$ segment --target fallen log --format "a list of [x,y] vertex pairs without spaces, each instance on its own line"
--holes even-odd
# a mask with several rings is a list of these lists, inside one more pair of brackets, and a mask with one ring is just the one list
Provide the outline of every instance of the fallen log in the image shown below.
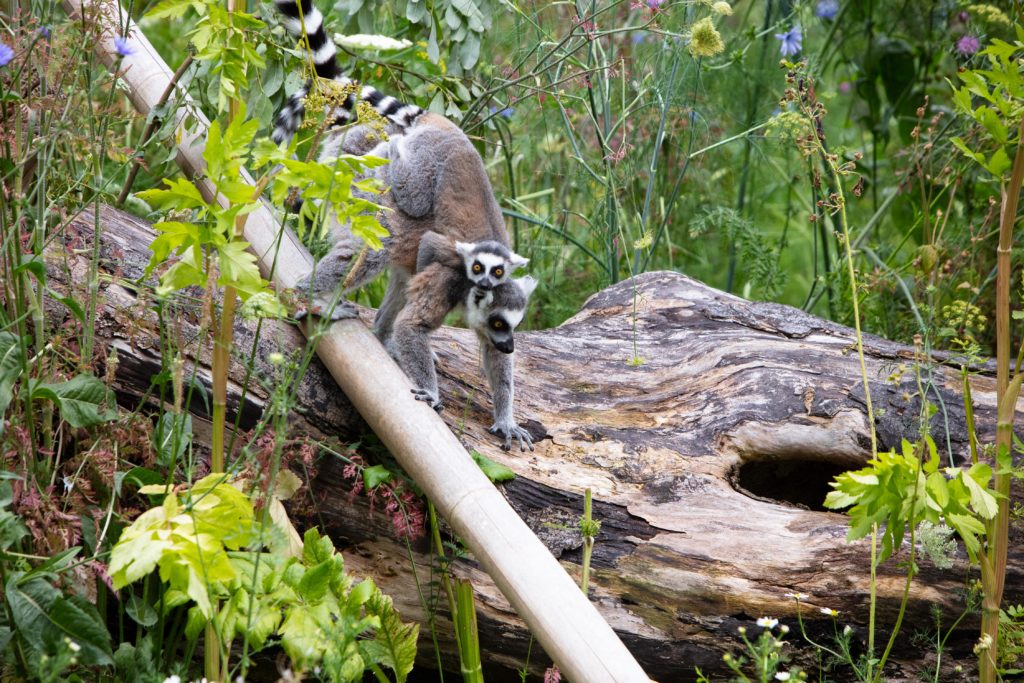
[[[535,453],[502,452],[490,433],[489,391],[477,367],[476,338],[467,330],[443,328],[435,339],[447,423],[464,443],[516,471],[517,479],[502,487],[503,495],[570,573],[579,577],[582,543],[576,528],[585,487],[594,490],[594,516],[603,522],[593,555],[590,597],[650,676],[663,682],[692,680],[697,666],[706,673],[723,672],[722,654],[739,651],[738,627],[757,633],[756,618],[773,615],[791,627],[792,654],[805,666],[814,666],[814,653],[797,634],[795,593],[805,594],[800,612],[809,632],[824,641],[834,625],[819,609],[839,610],[839,629],[848,623],[863,641],[868,615],[868,545],[846,542],[846,519],[821,507],[831,476],[864,463],[870,450],[859,366],[851,330],[780,305],[746,302],[675,273],[651,273],[600,292],[558,329],[521,333],[517,343],[516,412],[538,441]],[[327,459],[313,485],[318,508],[308,523],[323,523],[345,554],[350,572],[371,575],[407,617],[427,622],[423,596],[431,571],[429,548],[422,540],[408,547],[392,527],[389,515],[353,490],[340,465]],[[135,406],[160,363],[159,336],[143,290],[131,282],[141,276],[153,234],[143,222],[107,208],[103,213],[102,267],[109,278],[99,312],[98,355],[118,349],[117,391],[124,404]],[[864,344],[881,450],[917,436],[921,402],[915,372],[921,371],[928,400],[940,407],[930,426],[947,465],[969,461],[960,373],[933,360],[922,366],[913,348],[869,336]],[[921,556],[903,632],[887,679],[905,679],[933,661],[909,640],[912,633],[934,629],[935,609],[947,627],[964,611],[964,584],[972,575],[961,550],[953,569],[941,570]],[[489,681],[518,680],[531,639],[509,603],[470,556],[452,564],[454,574],[471,578],[477,591],[481,640]],[[364,425],[315,359],[301,385],[291,428],[297,433],[358,438]],[[255,326],[239,326],[229,409],[242,412],[242,428],[255,424],[268,400],[266,388],[254,381],[243,400],[241,390]],[[273,376],[266,359],[272,351],[290,352],[306,343],[299,331],[281,322],[266,320],[253,357],[257,375]],[[903,588],[902,555],[880,566],[878,622],[883,631],[893,624]],[[970,377],[981,441],[992,441],[995,427],[994,376],[981,366]],[[969,616],[948,640],[942,666],[972,668],[978,621]],[[89,251],[51,261],[49,279],[74,291]],[[1012,525],[1007,603],[1024,599],[1019,524]],[[442,618],[435,623],[445,669],[458,670],[450,624]],[[196,334],[202,312],[177,317],[176,331],[183,339]],[[71,225],[65,239],[87,242],[93,230],[90,217]],[[421,638],[421,667],[437,666],[430,637]],[[548,662],[534,644],[530,670],[539,673]],[[189,358],[203,370],[210,349]],[[198,401],[189,408],[201,419],[206,408]]]

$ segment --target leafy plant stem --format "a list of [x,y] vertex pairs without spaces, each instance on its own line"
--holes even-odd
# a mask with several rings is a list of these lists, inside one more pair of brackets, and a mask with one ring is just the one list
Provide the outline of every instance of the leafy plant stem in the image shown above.
[[[997,257],[996,312],[996,343],[998,419],[996,437],[997,465],[1003,454],[1009,455],[1012,445],[1014,410],[1022,376],[1018,374],[1013,383],[1014,390],[1010,391],[1010,353],[1011,349],[1010,308],[1011,256],[1013,240],[1013,228],[1017,213],[1020,190],[1024,181],[1024,119],[1018,130],[1017,146],[1010,181],[1003,184]],[[990,683],[995,680],[998,650],[999,620],[999,606],[1002,600],[1007,561],[1011,473],[1004,467],[998,464],[995,476],[995,490],[999,495],[997,516],[988,523],[986,556],[990,571],[982,574],[983,588],[982,637],[991,637],[989,647],[980,653],[979,674],[981,683]]]

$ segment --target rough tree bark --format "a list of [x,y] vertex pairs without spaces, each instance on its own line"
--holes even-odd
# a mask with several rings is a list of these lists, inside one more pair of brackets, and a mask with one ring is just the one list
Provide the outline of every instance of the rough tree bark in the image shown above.
[[[595,515],[603,524],[594,550],[591,597],[652,678],[666,682],[693,680],[695,671],[722,672],[722,653],[740,650],[737,630],[768,614],[791,626],[792,653],[806,666],[814,665],[813,652],[798,635],[795,593],[806,594],[801,616],[812,635],[826,641],[834,625],[819,609],[832,607],[862,640],[868,613],[868,544],[847,544],[845,518],[820,509],[832,475],[864,464],[869,448],[863,389],[851,330],[781,305],[743,301],[676,273],[649,273],[598,293],[574,317],[552,330],[517,335],[516,413],[539,441],[535,453],[502,452],[491,435],[489,394],[478,364],[474,334],[446,327],[435,336],[446,419],[468,445],[515,470],[518,478],[502,487],[505,496],[569,571],[578,575],[582,544],[576,529],[585,487],[594,490]],[[98,356],[118,351],[116,386],[124,405],[136,406],[160,366],[160,336],[145,288],[133,283],[145,269],[152,230],[140,221],[107,208],[103,214],[103,269],[109,274],[98,324]],[[429,545],[397,539],[387,514],[353,492],[337,461],[325,460],[313,485],[319,508],[307,523],[322,523],[344,550],[350,572],[372,575],[408,618],[427,621],[421,590],[430,599]],[[930,401],[939,407],[930,428],[949,465],[970,461],[958,370],[939,363],[916,364],[913,348],[870,336],[864,341],[881,450],[917,437],[921,402],[916,372]],[[931,662],[926,646],[910,646],[911,633],[933,631],[937,607],[945,629],[964,611],[964,586],[972,576],[962,552],[953,570],[940,570],[922,557],[900,643],[888,677],[898,681]],[[454,573],[472,578],[477,591],[481,640],[490,681],[518,680],[530,637],[494,584],[466,557],[453,563]],[[358,438],[363,424],[316,360],[300,386],[292,427],[296,434]],[[243,429],[256,424],[267,402],[267,388],[255,380],[240,399],[256,326],[239,326],[229,409],[242,412]],[[300,332],[285,323],[265,320],[254,356],[257,377],[273,377],[269,353],[290,353],[306,344]],[[971,381],[981,440],[991,443],[995,430],[994,376],[987,367],[975,368]],[[895,559],[879,572],[879,624],[883,631],[894,622],[904,579]],[[970,670],[978,621],[968,616],[949,640],[943,669],[959,664]],[[51,282],[80,288],[87,257],[54,252],[48,265]],[[1023,599],[1019,525],[1012,527],[1007,602]],[[182,342],[195,338],[203,317],[200,305],[177,307],[171,328]],[[457,671],[451,627],[441,607],[436,633],[446,668]],[[92,235],[92,218],[72,223],[66,239],[74,245]],[[437,666],[428,629],[422,628],[421,666]],[[535,645],[530,670],[542,671],[546,661]],[[188,359],[205,372],[209,348]],[[197,397],[190,409],[201,419],[206,410]]]

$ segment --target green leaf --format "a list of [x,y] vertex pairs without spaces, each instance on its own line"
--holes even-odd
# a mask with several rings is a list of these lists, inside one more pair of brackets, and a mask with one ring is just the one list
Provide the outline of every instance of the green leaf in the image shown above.
[[16,630],[20,637],[35,650],[42,652],[45,648],[43,634],[49,620],[47,613],[61,593],[47,581],[41,578],[34,578],[21,582],[22,576],[17,572],[9,578],[5,587],[5,595]]
[[94,426],[117,418],[117,411],[109,409],[108,405],[114,405],[113,395],[102,381],[91,375],[81,374],[65,382],[55,383],[42,383],[36,382],[32,383],[31,395],[34,400],[51,400],[56,404],[63,419],[73,428],[84,428]]
[[506,466],[496,462],[476,451],[472,450],[469,454],[492,483],[498,483],[513,480],[516,476],[515,472]]
[[14,274],[19,274],[23,272],[31,272],[39,283],[45,284],[46,276],[45,264],[36,257],[32,258],[19,264],[14,270]]
[[[218,248],[220,270],[221,274],[217,283],[221,285],[231,285],[241,293],[253,294],[264,289],[265,284],[260,275],[256,257],[248,251],[249,243],[240,240],[226,243]],[[249,296],[242,296],[243,300]]]
[[165,553],[172,551],[173,545],[170,539],[160,537],[155,530],[136,531],[135,526],[147,515],[160,507],[145,513],[122,533],[121,537],[112,549],[108,571],[116,591],[146,576],[156,569],[158,563]]
[[11,333],[4,331],[0,331],[0,434],[2,434],[4,421],[3,416],[13,397],[13,386],[20,376],[24,366],[24,358],[21,352],[21,345],[18,337]]
[[153,434],[153,441],[157,456],[157,464],[162,467],[168,468],[180,462],[192,439],[192,422],[191,415],[187,413],[175,414],[169,411],[163,413],[157,421]]
[[382,664],[392,669],[396,677],[396,683],[404,683],[414,664],[417,651],[417,643],[419,632],[419,624],[407,624],[402,622],[398,613],[394,608],[391,598],[376,590],[365,605],[367,613],[377,616],[380,620],[380,626],[376,631],[373,640],[359,640],[365,659],[372,663]]
[[961,479],[969,491],[971,508],[985,519],[993,519],[998,511],[998,503],[992,491],[985,488],[992,475],[991,468],[985,463],[975,463],[967,473],[961,473]]
[[1008,169],[1011,167],[1012,163],[1004,147],[1000,146],[996,150],[988,160],[982,164],[992,175],[998,178],[1002,178]]
[[48,638],[52,643],[58,638],[68,638],[79,645],[80,649],[77,654],[78,660],[88,666],[104,666],[113,664],[113,655],[110,635],[104,622],[93,605],[78,596],[57,598],[48,615],[49,622],[47,628]]
[[362,472],[365,490],[370,491],[374,489],[381,484],[392,480],[392,473],[382,465],[375,465],[371,467],[365,467]]
[[193,183],[183,178],[173,179],[164,179],[165,188],[157,188],[136,192],[137,196],[158,209],[188,210],[207,206],[199,191]]
[[132,620],[142,626],[147,627],[153,626],[158,621],[158,615],[155,609],[135,593],[131,593],[127,601],[125,608],[126,612]]
[[297,587],[297,592],[302,599],[311,604],[316,604],[322,601],[328,592],[330,581],[335,565],[332,557],[311,568],[307,569]]
[[332,557],[335,549],[329,537],[320,535],[315,527],[311,527],[305,532],[303,540],[303,549],[302,562],[307,566],[314,566]]

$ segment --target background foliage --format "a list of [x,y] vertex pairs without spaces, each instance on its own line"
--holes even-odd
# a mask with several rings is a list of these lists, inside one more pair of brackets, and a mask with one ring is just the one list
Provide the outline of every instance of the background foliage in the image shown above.
[[[750,299],[778,301],[851,325],[856,290],[865,331],[970,358],[994,354],[1000,182],[1011,167],[1021,117],[1020,4],[938,0],[879,2],[875,0],[582,0],[557,2],[497,0],[340,0],[324,9],[333,32],[378,34],[409,41],[408,47],[387,51],[359,38],[345,41],[342,57],[351,76],[458,121],[484,157],[518,252],[530,258],[530,273],[541,282],[527,320],[534,328],[559,324],[600,288],[645,271],[672,269]],[[263,541],[209,546],[221,573],[200,580],[196,562],[176,571],[154,527],[139,537],[131,526],[185,503],[162,487],[202,481],[206,466],[192,449],[192,422],[182,405],[208,401],[203,385],[182,368],[180,339],[162,329],[163,370],[151,388],[161,411],[117,405],[109,386],[119,360],[94,354],[99,251],[74,292],[53,293],[68,313],[60,327],[47,322],[42,303],[49,288],[42,252],[54,243],[82,246],[66,228],[75,215],[118,201],[164,230],[154,265],[176,251],[192,254],[165,273],[161,292],[143,290],[164,321],[173,320],[185,298],[154,298],[204,281],[211,249],[219,249],[223,276],[253,298],[264,290],[248,255],[231,236],[237,218],[254,205],[247,188],[232,185],[241,163],[284,164],[288,170],[267,192],[280,202],[295,175],[319,172],[263,142],[282,103],[304,81],[307,64],[280,26],[271,3],[249,1],[241,18],[210,2],[130,2],[126,7],[171,66],[186,63],[181,78],[203,111],[240,114],[217,128],[210,159],[219,186],[235,193],[236,207],[226,209],[201,201],[173,165],[175,133],[165,122],[173,100],[147,120],[135,115],[119,81],[92,54],[99,35],[91,21],[70,22],[52,0],[26,0],[0,9],[0,455],[5,463],[0,488],[0,657],[4,671],[27,679],[64,680],[89,670],[129,681],[197,673],[192,657],[205,618],[256,649],[276,642],[309,669],[299,644],[312,642],[337,681],[359,675],[342,667],[346,651],[407,674],[408,648],[382,648],[380,633],[398,641],[411,635],[376,589],[353,582],[320,536],[308,536],[301,561],[265,553],[262,571],[238,553],[263,553]],[[907,475],[889,489],[847,477],[833,503],[859,501],[857,534],[882,518],[894,520],[890,545],[902,538],[902,523],[937,519],[934,508],[902,510],[904,490],[921,490],[961,516],[961,535],[978,533],[967,511],[989,510],[985,464],[950,478],[960,484],[952,494],[934,463],[922,470],[921,446],[874,462],[879,468]],[[284,421],[307,356],[277,364],[275,408],[253,433],[238,437],[229,477],[256,500],[268,500],[287,462],[313,466],[320,457],[345,457],[354,475],[364,461],[349,448],[290,441]],[[347,611],[335,649],[322,647],[324,624],[280,621],[297,599]],[[367,477],[367,490],[383,487],[410,532],[422,532],[422,511],[410,489],[385,477]],[[842,226],[819,145],[849,181]],[[167,573],[133,572],[113,550],[119,538],[140,544],[134,557]],[[1020,655],[1021,609],[1006,611],[1006,658]],[[242,595],[268,609],[262,631],[241,625]],[[247,521],[238,538],[259,539],[248,503],[227,492]],[[166,542],[192,551],[208,541],[198,532]],[[797,91],[816,107],[809,119],[786,92]],[[846,230],[853,250],[855,282],[843,264]],[[384,285],[379,281],[360,294],[365,304],[379,301]],[[323,175],[319,197],[341,190]],[[251,662],[248,649],[236,666],[243,675]],[[1010,264],[1015,284],[1021,273],[1016,252]]]

